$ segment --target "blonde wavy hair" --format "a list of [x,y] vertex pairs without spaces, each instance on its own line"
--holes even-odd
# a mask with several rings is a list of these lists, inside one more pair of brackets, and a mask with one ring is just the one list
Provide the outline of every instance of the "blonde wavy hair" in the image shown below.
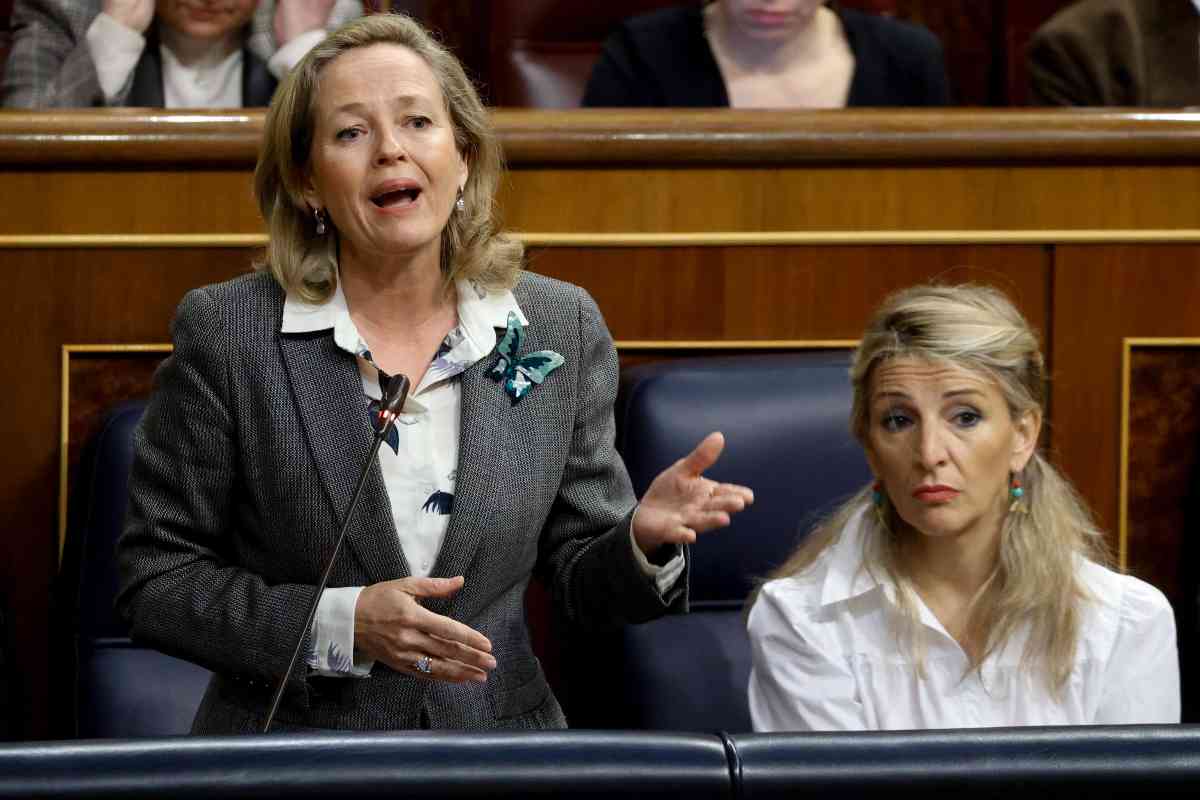
[[[1103,537],[1081,499],[1062,475],[1036,450],[1022,473],[1023,510],[1007,514],[1002,527],[997,565],[972,602],[966,634],[982,647],[976,648],[968,671],[977,670],[1023,623],[1032,626],[1022,660],[1035,665],[1051,693],[1060,696],[1071,671],[1080,630],[1080,603],[1089,597],[1077,578],[1077,558],[1084,557],[1105,565],[1111,562]],[[872,376],[882,362],[903,357],[956,365],[993,380],[1003,394],[1014,421],[1029,411],[1045,411],[1047,378],[1036,335],[1012,303],[995,288],[969,284],[954,286],[918,286],[893,294],[879,308],[864,334],[851,367],[853,390],[851,429],[859,443],[867,446]],[[865,524],[864,568],[893,581],[905,623],[898,636],[911,647],[923,677],[923,630],[918,620],[915,587],[901,557],[906,527],[887,498],[878,513],[864,513],[874,506],[872,487],[865,487],[821,522],[771,578],[789,577],[806,571],[859,513]]]
[[470,169],[463,193],[464,211],[453,211],[441,237],[441,268],[447,285],[457,279],[468,279],[488,289],[511,288],[518,279],[523,257],[523,245],[501,234],[494,196],[504,168],[500,148],[487,111],[458,60],[418,23],[404,15],[381,14],[362,17],[340,27],[310,51],[279,85],[266,116],[264,138],[255,173],[255,191],[260,211],[268,227],[269,238],[265,258],[255,266],[271,272],[283,288],[313,303],[325,302],[335,291],[339,235],[330,223],[328,235],[319,236],[302,194],[313,139],[315,102],[322,70],[337,57],[352,49],[378,44],[394,44],[409,48],[427,63],[439,83],[453,127],[457,148]]

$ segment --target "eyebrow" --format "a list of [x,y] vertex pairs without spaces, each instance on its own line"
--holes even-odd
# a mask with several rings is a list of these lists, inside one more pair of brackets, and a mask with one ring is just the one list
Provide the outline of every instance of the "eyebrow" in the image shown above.
[[[984,393],[980,390],[971,388],[963,388],[961,389],[953,389],[942,394],[942,399],[949,399],[967,396],[972,396],[983,397]],[[911,396],[906,393],[898,390],[890,390],[874,393],[874,400],[885,399],[892,399],[911,400]]]
[[[334,113],[353,113],[364,114],[367,110],[367,106],[359,102],[355,101],[337,106],[333,109]],[[419,95],[407,94],[403,94],[392,98],[394,104],[405,107],[411,107],[427,99]]]

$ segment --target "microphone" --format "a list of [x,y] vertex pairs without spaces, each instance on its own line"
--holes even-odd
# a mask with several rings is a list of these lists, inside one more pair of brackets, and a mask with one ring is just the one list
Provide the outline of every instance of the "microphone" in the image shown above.
[[305,634],[310,630],[322,595],[341,547],[367,475],[376,457],[381,444],[396,420],[409,392],[410,382],[406,376],[399,374],[390,377],[384,389],[377,418],[376,432],[370,452],[359,477],[332,552],[327,563],[287,667],[277,686],[262,732],[268,733],[281,700],[289,677],[296,664]]

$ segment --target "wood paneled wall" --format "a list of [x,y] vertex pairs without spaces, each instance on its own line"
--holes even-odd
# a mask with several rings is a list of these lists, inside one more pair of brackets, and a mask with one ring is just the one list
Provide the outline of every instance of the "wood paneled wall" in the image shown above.
[[[870,310],[890,291],[919,281],[968,279],[996,284],[1009,292],[1043,336],[1054,379],[1048,445],[1135,570],[1158,582],[1178,604],[1184,598],[1139,537],[1138,519],[1121,519],[1124,340],[1128,337],[1200,337],[1200,116],[1187,114],[914,112],[712,113],[498,112],[495,117],[511,168],[500,198],[506,226],[526,239],[532,269],[582,284],[596,297],[618,342],[708,348],[856,338]],[[0,317],[0,333],[9,344],[3,412],[10,455],[0,467],[0,576],[11,611],[24,737],[47,736],[51,695],[62,696],[50,664],[50,589],[57,565],[63,345],[163,344],[173,308],[186,289],[247,271],[263,240],[249,185],[263,118],[259,112],[184,115],[94,111],[43,115],[0,112],[0,251],[11,311]],[[1168,436],[1131,447],[1195,448]]]

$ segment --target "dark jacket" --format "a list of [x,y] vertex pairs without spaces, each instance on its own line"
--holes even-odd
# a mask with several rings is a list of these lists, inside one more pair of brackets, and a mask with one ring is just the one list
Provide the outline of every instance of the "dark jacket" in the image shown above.
[[1031,101],[1038,105],[1174,107],[1200,105],[1200,14],[1192,0],[1083,0],[1057,13],[1035,33],[1028,50]]
[[[729,107],[727,88],[704,32],[702,6],[695,5],[656,11],[626,20],[606,41],[585,89],[582,105],[617,107]],[[907,23],[832,5],[841,21],[856,62],[847,102],[849,106],[945,106],[951,101],[941,45],[929,30]]]

